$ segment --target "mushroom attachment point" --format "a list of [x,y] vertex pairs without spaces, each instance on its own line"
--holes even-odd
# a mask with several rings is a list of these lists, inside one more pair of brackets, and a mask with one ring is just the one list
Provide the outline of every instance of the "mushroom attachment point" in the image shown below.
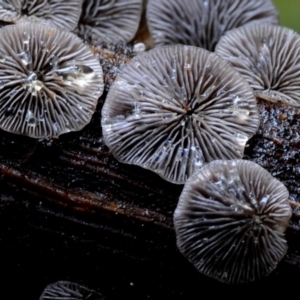
[[229,62],[248,82],[254,90],[254,94],[258,98],[274,102],[300,107],[300,35],[290,29],[270,24],[257,24],[253,25],[249,25],[229,31],[221,39],[216,48],[216,53]]
[[70,32],[61,31],[57,28],[46,26],[41,24],[37,25],[33,23],[24,23],[5,27],[0,30],[0,77],[0,128],[7,131],[36,138],[48,138],[57,137],[61,134],[82,129],[89,122],[96,108],[97,102],[103,91],[103,82],[102,69],[98,61],[90,50],[80,39]]
[[142,8],[143,0],[84,0],[83,2],[81,18],[80,18],[77,30],[78,35],[83,37],[88,36],[90,39],[95,40],[115,43],[118,42],[129,42],[134,36],[138,28],[142,13]]
[[257,130],[259,123],[256,101],[251,88],[233,68],[215,54],[196,47],[176,45],[160,47],[138,55],[125,66],[117,77],[108,94],[102,110],[102,128],[105,141],[115,157],[121,162],[138,165],[155,172],[168,181],[179,184],[183,184],[189,176],[206,163],[218,159],[226,159],[241,158],[247,141]]
[[40,297],[39,300],[72,300],[82,300],[86,299],[91,300],[105,300],[106,298],[97,292],[89,289],[81,285],[72,282],[64,281],[58,281],[47,286]]
[[65,1],[57,0],[5,0],[0,2],[0,20],[7,22],[13,23],[17,23],[21,21],[40,22],[46,22],[56,26],[62,29],[73,30],[77,25],[81,12],[82,0],[63,0]]
[[291,216],[291,208],[288,202],[288,192],[285,186],[261,167],[253,162],[242,160],[218,160],[205,166],[191,177],[186,183],[174,214],[174,223],[178,248],[197,269],[201,273],[227,283],[238,283],[254,281],[267,275],[274,270],[287,251],[287,245],[284,234]]
[[279,24],[278,14],[274,5],[271,0],[190,0],[187,2],[180,0],[148,0],[147,9],[147,17],[149,29],[154,41],[155,45],[177,44],[177,43],[202,47],[208,50],[213,51],[221,36],[227,31],[233,28],[239,27],[249,23],[266,23]]

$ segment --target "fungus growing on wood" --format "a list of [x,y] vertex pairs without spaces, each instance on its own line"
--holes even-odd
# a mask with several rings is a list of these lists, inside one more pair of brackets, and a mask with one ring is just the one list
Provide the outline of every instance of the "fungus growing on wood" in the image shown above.
[[33,23],[24,23],[15,25],[9,25],[0,30],[0,55],[0,128],[10,132],[29,136],[35,138],[44,138],[55,137],[67,132],[80,130],[89,122],[96,107],[97,101],[103,90],[103,84],[102,69],[99,63],[87,46],[83,44],[81,40],[73,34],[69,32],[62,31],[57,28],[46,26],[41,24],[37,25]]
[[267,24],[256,24],[254,25],[249,25],[229,31],[221,39],[216,48],[216,53],[229,62],[248,82],[254,90],[256,97],[274,102],[281,102],[289,105],[300,106],[300,37],[297,33],[290,29],[278,26]]
[[65,300],[81,300],[85,299],[94,300],[105,300],[105,297],[97,292],[89,289],[81,285],[72,282],[64,281],[58,281],[47,286],[40,297],[39,300]]
[[213,51],[221,36],[228,30],[254,22],[278,24],[278,14],[271,0],[209,0],[191,0],[187,3],[181,0],[148,0],[147,9],[147,17],[149,29],[154,41],[154,45],[177,44],[182,44],[198,46]]
[[116,158],[122,162],[141,166],[157,173],[165,179],[173,183],[182,184],[191,175],[204,164],[216,159],[224,159],[241,158],[247,141],[257,130],[259,122],[255,98],[250,87],[237,72],[215,54],[196,47],[176,45],[157,48],[136,56],[125,66],[117,77],[108,94],[102,112],[102,121],[103,135],[106,143]]
[[82,0],[47,0],[49,1],[41,0],[6,0],[0,2],[0,20],[7,22],[13,23],[17,23],[21,21],[47,22],[56,26],[60,28],[65,29],[71,30],[75,28],[78,22],[81,12]]
[[142,8],[143,0],[84,0],[83,2],[81,18],[80,18],[77,31],[80,36],[87,36],[91,39],[99,40],[103,40],[106,42],[112,42],[116,43],[121,41],[128,42],[133,38],[138,28],[142,12]]
[[242,160],[218,160],[205,166],[187,180],[174,215],[174,222],[178,248],[201,273],[227,283],[251,282],[267,275],[273,271],[287,251],[287,246],[284,234],[291,216],[291,208],[288,202],[288,192],[285,186],[261,167],[253,162]]

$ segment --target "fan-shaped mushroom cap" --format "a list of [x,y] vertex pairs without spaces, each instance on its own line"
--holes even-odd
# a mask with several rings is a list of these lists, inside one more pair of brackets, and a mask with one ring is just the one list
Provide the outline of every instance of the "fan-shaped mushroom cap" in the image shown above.
[[255,25],[248,25],[228,32],[221,39],[216,48],[216,53],[229,62],[236,68],[252,87],[256,96],[273,102],[280,102],[300,107],[300,37],[297,33],[290,29],[278,26],[267,24],[257,24]]
[[242,158],[245,144],[258,128],[259,121],[255,98],[250,87],[234,69],[216,55],[200,48],[178,45],[157,48],[140,54],[134,58],[125,66],[117,77],[108,94],[102,112],[102,120],[103,134],[107,144],[116,158],[122,162],[138,165],[156,172],[166,180],[179,184],[184,183],[191,174],[205,163],[218,159]]
[[86,299],[97,300],[105,300],[105,297],[97,292],[89,289],[81,285],[72,282],[64,281],[58,281],[47,286],[40,297],[39,300],[59,300],[57,299],[64,300],[78,300]]
[[177,240],[177,245],[183,255],[187,257],[201,273],[228,283],[250,282],[267,275],[275,268],[286,252],[287,246],[284,236],[291,214],[291,209],[288,201],[288,192],[284,185],[273,177],[264,169],[253,162],[240,160],[224,161],[211,162],[189,178],[184,188],[174,215],[174,222]]
[[89,122],[96,107],[97,101],[103,90],[103,82],[102,69],[98,61],[86,45],[74,34],[39,24],[29,23],[5,26],[0,32],[0,128],[13,133],[21,134],[36,138],[56,137],[63,133],[80,130]]
[[150,32],[156,45],[174,44],[178,43],[197,46],[207,49],[212,51],[222,35],[228,30],[250,23],[257,22],[278,24],[278,14],[271,0],[189,0],[188,2],[180,0],[148,0],[147,11],[147,16]]
[[134,36],[138,28],[142,12],[142,8],[143,0],[84,0],[82,14],[78,26],[79,35],[88,35],[91,39],[102,40],[109,42],[117,42],[122,41],[129,42]]
[[45,21],[56,26],[60,28],[65,29],[71,30],[75,28],[78,22],[81,12],[82,0],[63,0],[65,1],[57,0],[5,0],[0,2],[0,20],[7,22],[13,23],[17,23],[21,21]]

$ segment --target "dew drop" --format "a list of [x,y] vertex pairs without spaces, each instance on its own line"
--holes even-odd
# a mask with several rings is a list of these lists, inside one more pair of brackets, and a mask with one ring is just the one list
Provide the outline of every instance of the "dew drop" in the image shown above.
[[6,107],[5,113],[5,117],[7,117],[13,114],[13,107],[8,107],[7,109]]
[[192,68],[191,64],[189,63],[185,63],[184,68],[185,70],[190,71]]
[[58,57],[56,55],[52,54],[50,57],[49,61],[49,65],[52,67],[56,67],[58,63]]
[[0,52],[0,61],[1,63],[5,62],[7,57],[6,54],[4,54],[1,50]]
[[18,54],[18,55],[20,58],[23,64],[26,66],[32,62],[32,58],[28,51],[24,51]]
[[81,86],[79,87],[83,87],[91,81],[95,77],[95,73],[93,69],[88,66],[84,65],[74,65],[70,66],[67,66],[60,69],[55,70],[55,73],[61,76],[63,81],[67,84],[75,84]]
[[36,126],[37,122],[37,120],[35,116],[34,115],[31,110],[28,110],[26,114],[25,121],[26,123],[27,121],[27,125],[30,126]]
[[28,32],[24,31],[22,34],[22,40],[24,44],[28,44],[30,39],[30,36]]

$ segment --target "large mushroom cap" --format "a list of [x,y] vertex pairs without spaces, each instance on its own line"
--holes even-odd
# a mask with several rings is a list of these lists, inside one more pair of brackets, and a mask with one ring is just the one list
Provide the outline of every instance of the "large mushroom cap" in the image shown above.
[[189,0],[188,2],[180,0],[148,0],[147,11],[147,16],[150,32],[156,45],[174,44],[178,43],[197,46],[213,51],[221,36],[228,30],[254,22],[278,24],[278,14],[274,5],[271,0]]
[[297,33],[290,29],[269,24],[256,24],[254,25],[249,25],[229,31],[221,39],[216,48],[216,53],[226,60],[230,62],[248,82],[252,87],[256,96],[273,102],[280,102],[300,107],[300,37]]
[[56,137],[63,133],[80,130],[89,122],[96,107],[97,101],[103,90],[103,79],[101,66],[87,46],[74,34],[44,25],[31,23],[23,23],[4,27],[0,31],[0,128],[13,133],[21,134],[36,138]]
[[291,209],[288,201],[288,192],[284,185],[270,175],[266,170],[252,162],[240,160],[215,161],[204,167],[187,181],[174,214],[174,222],[177,240],[177,245],[180,250],[195,266],[199,272],[227,283],[236,283],[253,281],[269,274],[286,253],[287,245],[284,236],[291,214]]
[[79,35],[86,35],[92,39],[103,40],[106,42],[121,42],[119,41],[129,42],[134,36],[138,28],[142,12],[143,0],[83,0],[83,7],[81,17],[79,21],[78,30]]
[[191,174],[205,163],[218,159],[241,158],[247,141],[257,130],[259,121],[255,98],[250,87],[233,68],[215,54],[196,47],[176,45],[157,48],[141,54],[132,59],[122,70],[111,87],[102,111],[102,120],[103,134],[107,144],[116,158],[122,162],[138,165],[156,172],[166,180],[179,184],[184,183]]
[[78,22],[81,12],[82,0],[63,0],[65,1],[57,0],[4,0],[0,2],[0,20],[7,22],[13,23],[17,23],[21,21],[44,21],[54,25],[60,28],[65,29],[71,30],[75,28]]

